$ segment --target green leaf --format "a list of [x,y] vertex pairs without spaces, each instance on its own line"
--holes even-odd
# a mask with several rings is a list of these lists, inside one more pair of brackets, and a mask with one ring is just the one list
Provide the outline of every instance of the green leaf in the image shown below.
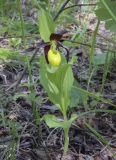
[[98,4],[98,10],[97,8],[95,12],[96,14],[100,20],[105,20],[106,22],[106,28],[110,29],[112,31],[116,32],[116,1],[114,0],[115,1],[111,0],[113,1],[109,0],[100,0],[100,2]]
[[15,51],[15,52],[9,49],[5,48],[0,48],[0,60],[10,60],[16,58],[19,54],[19,53]]
[[65,128],[69,128],[70,124],[70,122],[68,121],[63,121],[62,119],[58,119],[57,117],[53,115],[47,114],[48,115],[44,115],[43,119],[44,119],[46,123],[49,127],[50,128],[54,128],[59,127],[65,129]]
[[71,92],[71,102],[70,107],[77,107],[77,105],[81,104],[79,105],[83,105],[86,104],[88,96],[88,95],[80,90],[75,86],[78,86],[79,88],[79,84],[76,84],[72,87]]
[[[70,128],[70,127],[74,120],[75,121],[77,119],[85,116],[92,113],[97,113],[102,112],[100,113],[104,112],[105,113],[116,114],[116,111],[114,110],[97,109],[93,110],[91,110],[89,111],[76,114],[72,114],[70,119],[66,121],[65,121],[62,119],[58,118],[54,115],[49,114],[45,115],[44,115],[42,119],[45,120],[46,124],[51,128],[54,128],[59,127],[64,129],[69,128]],[[91,131],[95,133],[94,131],[96,131],[92,129]],[[100,137],[97,133],[96,135],[100,138]],[[90,127],[89,128],[90,130]]]
[[78,116],[77,114],[73,113],[71,116],[70,121],[69,119],[70,123],[71,125],[72,123],[72,122],[76,120]]
[[69,63],[72,65],[77,62],[77,58],[79,57],[75,56],[72,56],[72,57]]
[[70,104],[70,94],[74,79],[72,70],[71,65],[66,63],[67,62],[62,63],[58,68],[54,68],[47,64],[46,63],[45,58],[42,56],[40,60],[40,81],[46,91],[48,95],[50,100],[56,105],[59,107],[63,114],[65,112],[66,114],[67,109]]
[[73,118],[74,117],[72,120],[73,121],[77,119],[85,116],[89,114],[91,115],[91,113],[107,113],[116,115],[116,110],[100,109],[93,109],[95,110],[90,110],[86,112],[82,112],[77,114],[74,114]]
[[19,38],[11,38],[9,42],[10,45],[16,47],[17,45],[18,47],[21,42],[21,39]]
[[49,13],[45,11],[45,10],[41,8],[41,14],[39,18],[39,30],[41,38],[45,41],[43,42],[49,42],[50,41],[50,37],[51,33],[54,33],[55,29],[55,24],[52,18],[49,14]]
[[107,142],[101,134],[100,134],[92,127],[87,123],[85,123],[85,126],[97,137],[100,141],[101,142],[105,145],[108,145],[108,140]]
[[27,98],[27,94],[22,93],[18,93],[13,96],[13,100],[15,100],[15,101],[19,98],[21,97],[26,98]]
[[[106,63],[107,53],[102,53],[104,54],[98,54],[94,56],[94,65],[104,65]],[[108,61],[110,61],[112,54],[108,53],[110,54],[108,57]]]
[[92,97],[98,100],[99,101],[101,101],[110,105],[116,107],[116,105],[111,102],[111,100],[108,100],[101,97],[99,93],[93,93],[86,90],[80,87],[76,86],[77,87],[73,86],[73,87],[78,88],[77,89],[91,97]]
[[35,93],[32,92],[27,95],[27,100],[28,98],[29,102],[38,102],[39,100],[39,98],[38,98],[36,93],[34,92]]

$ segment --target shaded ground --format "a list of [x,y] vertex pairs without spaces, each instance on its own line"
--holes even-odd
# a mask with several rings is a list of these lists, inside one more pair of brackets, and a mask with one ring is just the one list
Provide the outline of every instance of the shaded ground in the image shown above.
[[[12,94],[12,89],[8,92],[5,91],[18,77],[20,73],[24,67],[24,63],[17,63],[17,61],[10,62],[0,66],[0,113],[0,160],[13,160],[12,156],[18,159],[16,160],[58,160],[62,159],[63,148],[63,144],[64,138],[62,129],[49,129],[43,121],[40,128],[36,123],[33,115],[33,111],[32,106],[29,101],[25,98],[19,95],[19,98],[13,99],[14,94]],[[69,160],[116,160],[116,115],[112,115],[107,113],[95,113],[90,115],[83,118],[79,119],[71,126],[69,134],[70,140],[69,150],[66,159]],[[87,84],[89,76],[89,65],[86,46],[80,46],[70,52],[78,56],[78,60],[76,64],[74,64],[73,69],[75,77],[78,81],[82,87],[87,89],[88,84]],[[38,64],[35,63],[33,70],[33,80],[35,85],[35,89],[37,96],[41,96],[43,98],[39,98],[36,107],[37,111],[40,110],[40,117],[47,113],[57,114],[55,115],[61,116],[57,109],[49,102],[46,94],[39,83]],[[116,104],[116,65],[114,61],[108,74],[107,79],[105,83],[103,92],[104,98],[112,100],[113,103]],[[85,110],[85,107],[101,109],[110,109],[115,110],[115,108],[110,105],[99,102],[93,98],[89,98],[86,104],[83,108],[83,104],[79,104],[77,108],[71,109],[75,112],[80,112]],[[101,66],[93,75],[88,88],[92,92],[99,92],[101,88],[101,84],[103,72],[103,66]],[[86,123],[89,123],[93,127],[108,141],[108,145],[103,145],[99,139],[87,128]],[[17,93],[23,93],[27,94],[29,91],[27,86],[23,87],[21,85],[18,89]],[[68,38],[70,37],[70,31],[75,32],[75,26],[71,25],[67,26],[68,29],[65,27]],[[98,32],[107,35],[109,38],[111,35],[109,31],[105,31],[101,25],[101,30]],[[28,71],[21,82],[22,85],[28,82]],[[4,46],[8,47],[7,39],[0,42],[0,46]],[[94,30],[95,26],[94,22],[92,22],[88,29],[89,31]],[[30,48],[34,49],[37,44],[38,40],[37,38]],[[97,43],[103,44],[103,39],[99,37]],[[98,52],[102,53],[102,50],[97,50]],[[91,36],[91,35],[88,31],[88,35]],[[95,21],[95,18],[92,19]],[[106,46],[106,43],[103,45]]]
[[[3,113],[3,117],[2,121],[4,122],[0,127],[0,155],[3,160],[6,155],[10,151],[13,155],[13,148],[9,146],[13,143],[13,146],[15,146],[14,151],[17,155],[17,159],[21,160],[26,159],[38,160],[39,159],[45,160],[54,159],[61,159],[63,150],[63,132],[61,129],[57,129],[53,130],[48,128],[43,121],[40,129],[35,125],[35,121],[33,115],[32,108],[29,102],[24,98],[19,98],[15,101],[10,100],[10,93],[6,93],[3,88],[4,97],[2,93],[1,102],[2,100],[4,108],[1,107],[1,113]],[[82,118],[76,121],[72,126],[69,133],[70,139],[70,144],[67,159],[71,160],[74,159],[85,160],[83,159],[90,160],[94,159],[97,160],[114,160],[113,156],[115,156],[116,150],[116,115],[111,115],[107,113],[98,113],[92,115],[88,117]],[[36,88],[37,94],[43,96],[44,103],[39,102],[36,107],[40,110],[40,115],[48,113],[59,115],[58,111],[46,98],[46,96],[41,87],[37,85]],[[74,66],[74,72],[77,76],[79,81],[81,81],[82,86],[86,86],[87,82],[82,75],[82,71],[86,72],[87,65],[88,61],[86,57],[81,54],[78,61],[77,66]],[[115,104],[115,90],[113,86],[112,88],[112,83],[115,83],[115,72],[114,66],[109,75],[107,81],[105,84],[104,94],[107,98],[112,100]],[[102,144],[98,138],[90,132],[85,125],[85,121],[90,123],[109,143],[108,146]],[[99,70],[92,79],[93,84],[91,86],[92,91],[99,90],[99,86],[101,82],[102,70]],[[94,101],[97,108],[116,109],[106,104]],[[15,127],[11,126],[13,125],[17,125],[16,130],[17,134],[13,136],[19,135],[19,138],[11,136]],[[73,109],[77,112],[80,112],[84,108],[80,105],[77,109]],[[92,98],[88,102],[88,106],[92,108]],[[24,90],[20,89],[24,92],[27,92],[26,87]],[[9,124],[9,120],[11,120],[13,124]],[[3,70],[7,71],[7,67]],[[9,129],[8,125],[11,125]],[[41,137],[39,134],[42,133]],[[8,154],[9,158],[11,156]],[[109,79],[112,78],[112,81]],[[1,79],[1,83],[3,82]]]

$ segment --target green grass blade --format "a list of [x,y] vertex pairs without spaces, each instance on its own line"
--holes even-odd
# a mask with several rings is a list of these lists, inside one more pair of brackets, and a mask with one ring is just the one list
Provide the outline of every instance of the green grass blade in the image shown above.
[[116,15],[114,15],[114,14],[110,8],[105,1],[106,0],[101,0],[101,1],[107,10],[114,20],[116,23]]
[[114,105],[110,100],[107,100],[99,96],[94,93],[87,91],[86,90],[76,86],[77,87],[73,86],[74,88],[78,88],[77,89],[91,97],[92,97],[100,101],[108,104],[112,106],[116,107],[115,103]]
[[17,4],[19,8],[19,13],[21,24],[22,34],[22,38],[24,46],[25,50],[26,48],[26,42],[25,33],[24,22],[22,12],[21,4],[20,0],[17,0]]
[[90,66],[89,67],[91,72],[93,62],[94,60],[94,56],[95,48],[96,38],[99,26],[100,22],[99,20],[98,20],[95,30],[93,34],[92,39],[91,48],[89,58],[90,58],[89,61]]
[[89,110],[91,111],[84,112],[77,114],[77,117],[75,119],[79,118],[91,113],[101,113],[99,112],[104,113],[116,114],[116,111],[112,110],[100,109],[96,109],[94,110]]
[[108,142],[104,139],[102,135],[100,134],[92,127],[87,123],[85,123],[85,126],[98,138],[102,144],[107,145],[108,145]]

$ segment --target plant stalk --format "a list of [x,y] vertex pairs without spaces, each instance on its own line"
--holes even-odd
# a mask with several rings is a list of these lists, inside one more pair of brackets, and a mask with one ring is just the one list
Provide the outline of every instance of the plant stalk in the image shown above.
[[[69,143],[69,134],[68,136],[70,126],[66,127],[68,128],[64,128],[64,150],[63,157],[65,157],[67,155]],[[63,113],[64,119],[64,121],[67,122],[67,117],[66,112],[64,115]]]
[[65,157],[68,151],[69,141],[69,134],[68,136],[69,131],[69,127],[65,129],[64,130],[64,134],[65,138],[64,145],[64,151],[63,156]]
[[17,3],[17,4],[19,8],[19,13],[21,24],[22,34],[22,38],[25,50],[26,48],[26,44],[25,33],[24,22],[22,12],[21,4],[20,0],[18,0]]

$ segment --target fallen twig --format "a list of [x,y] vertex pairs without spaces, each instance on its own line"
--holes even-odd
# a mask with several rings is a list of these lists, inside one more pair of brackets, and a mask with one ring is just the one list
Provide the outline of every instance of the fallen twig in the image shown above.
[[64,8],[63,11],[64,11],[71,8],[78,7],[93,6],[96,6],[97,4],[98,3],[95,3],[91,4],[82,4],[72,5]]
[[55,21],[63,11],[65,7],[68,3],[70,0],[66,0],[59,10],[57,14],[56,15],[53,20]]
[[[86,43],[83,43],[76,41],[65,39],[62,40],[73,43],[78,44],[89,47],[91,47],[91,45]],[[106,48],[103,48],[97,45],[95,45],[95,48],[98,48],[102,50],[107,51],[114,53],[116,53],[116,51],[115,50],[111,50]]]

